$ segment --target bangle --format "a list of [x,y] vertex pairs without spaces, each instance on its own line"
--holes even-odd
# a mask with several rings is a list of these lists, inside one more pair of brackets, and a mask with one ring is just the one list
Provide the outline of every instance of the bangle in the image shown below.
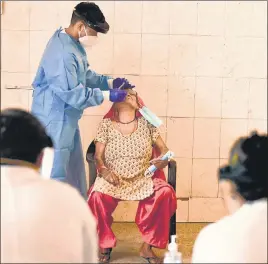
[[[103,174],[99,172],[97,174],[98,177],[102,178],[103,176]],[[105,176],[109,176],[111,173],[112,172],[107,169],[108,170],[108,174]]]
[[107,170],[109,169],[105,166],[103,165],[96,168],[98,174],[100,174],[100,170],[103,169],[107,169]]

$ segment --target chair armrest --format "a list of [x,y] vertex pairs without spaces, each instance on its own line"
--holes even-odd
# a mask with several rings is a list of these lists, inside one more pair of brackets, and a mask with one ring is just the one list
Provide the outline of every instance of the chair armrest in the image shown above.
[[[176,180],[177,168],[177,164],[175,160],[171,160],[168,165],[168,182],[173,188],[176,193]],[[171,236],[176,234],[176,211],[171,218],[170,221],[169,239],[169,242],[171,242]]]
[[177,164],[175,160],[171,160],[168,165],[168,183],[172,186],[175,191],[176,191],[176,184]]
[[96,149],[95,143],[96,142],[92,141],[87,150],[86,154],[86,158],[87,162],[92,161],[90,160],[94,160],[95,153]]
[[88,163],[96,161],[95,160],[95,154],[93,153],[88,153],[90,152],[86,153],[86,160]]
[[94,158],[89,160],[87,159],[89,171],[89,188],[93,185],[95,181],[97,176],[97,172],[95,163]]

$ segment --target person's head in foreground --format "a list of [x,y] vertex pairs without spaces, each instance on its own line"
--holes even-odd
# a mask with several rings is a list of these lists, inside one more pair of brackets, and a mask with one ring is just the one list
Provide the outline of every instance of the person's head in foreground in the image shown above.
[[219,173],[220,188],[226,205],[229,212],[233,213],[238,209],[246,202],[250,203],[264,198],[267,199],[268,191],[267,181],[268,179],[268,162],[267,158],[268,144],[267,135],[259,135],[253,131],[252,136],[239,138],[234,144],[231,150],[228,165],[220,168]]
[[98,33],[106,34],[109,30],[109,25],[106,21],[104,15],[100,9],[95,3],[87,2],[81,2],[75,7],[73,11],[70,25],[66,32],[72,36],[76,39],[79,39],[80,43],[86,47],[91,47],[96,43],[97,39]]
[[268,143],[267,134],[261,135],[254,132],[248,137],[242,137],[237,140],[231,148],[229,160],[227,165],[219,169],[219,181],[223,199],[229,214],[217,222],[209,225],[202,230],[198,236],[194,246],[192,263],[267,263],[267,197],[268,161],[267,163]]
[[42,162],[44,149],[52,147],[52,142],[37,119],[29,113],[19,109],[9,109],[1,111],[1,139],[0,143],[1,157],[1,263],[97,263],[97,246],[96,223],[86,203],[75,189],[66,184],[42,178],[38,171]]
[[[48,155],[48,151],[48,150],[53,148],[53,143],[51,139],[47,134],[44,128],[38,120],[34,116],[29,113],[22,110],[16,109],[7,109],[2,111],[1,112],[1,130],[0,150],[1,164],[18,165],[30,165],[36,169],[40,169],[43,162]],[[46,153],[47,155],[43,155]]]

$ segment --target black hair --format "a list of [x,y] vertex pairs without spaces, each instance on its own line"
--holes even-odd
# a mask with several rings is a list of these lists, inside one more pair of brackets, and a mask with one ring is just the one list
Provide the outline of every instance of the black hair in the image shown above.
[[73,25],[77,23],[79,21],[89,22],[93,24],[102,23],[103,23],[105,22],[105,18],[102,12],[99,7],[95,3],[89,2],[80,2],[75,8],[75,9],[72,14],[71,23]]
[[252,201],[257,200],[263,198],[267,198],[268,192],[267,180],[268,178],[268,161],[267,157],[268,151],[268,140],[267,135],[259,135],[254,131],[250,137],[243,137],[238,139],[234,144],[230,152],[230,157],[228,166],[226,166],[220,169],[219,172],[220,179],[224,179],[232,181],[235,185],[238,193],[247,201]]
[[0,122],[0,131],[1,135],[0,140],[0,152],[1,158],[5,158],[26,161],[32,163],[36,163],[37,159],[41,152],[45,147],[53,147],[53,143],[50,137],[46,133],[45,129],[39,121],[31,114],[25,111],[18,109],[8,109],[1,111]]

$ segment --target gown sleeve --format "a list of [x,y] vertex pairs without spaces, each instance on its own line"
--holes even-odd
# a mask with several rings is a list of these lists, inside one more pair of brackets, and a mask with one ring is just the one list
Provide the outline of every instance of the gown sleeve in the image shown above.
[[109,81],[113,80],[112,79],[111,77],[99,74],[94,71],[90,69],[88,69],[86,76],[86,84],[88,87],[95,88],[99,88],[103,91],[106,91],[110,89],[111,87],[111,85]]
[[78,110],[83,110],[88,107],[93,106],[99,105],[104,101],[103,95],[101,90],[97,88],[95,89],[86,87],[78,82],[78,68],[76,60],[73,54],[68,53],[63,55],[57,66],[49,65],[45,68],[45,73],[50,87],[57,96],[66,103],[74,108]]

